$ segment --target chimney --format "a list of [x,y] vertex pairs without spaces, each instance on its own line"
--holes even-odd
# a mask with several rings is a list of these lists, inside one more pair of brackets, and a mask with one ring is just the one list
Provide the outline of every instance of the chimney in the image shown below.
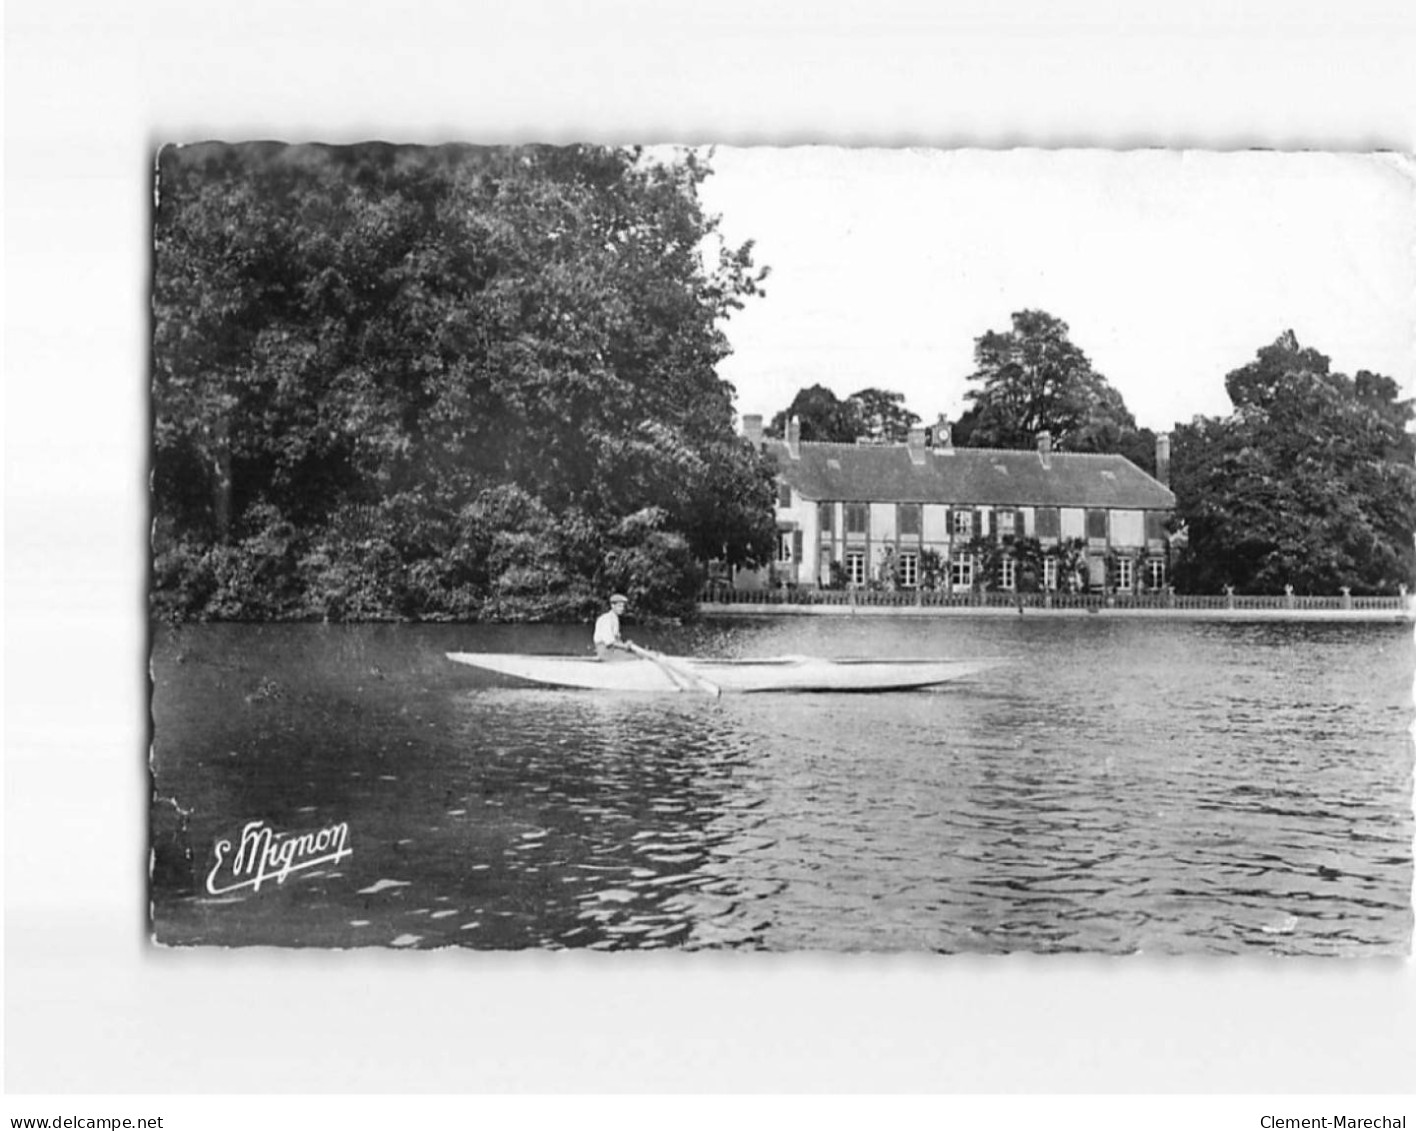
[[755,449],[761,450],[763,442],[763,418],[761,414],[743,415],[742,422],[743,436]]
[[1050,469],[1050,459],[1052,451],[1052,440],[1050,431],[1042,430],[1037,435],[1037,447],[1044,469]]
[[945,450],[952,450],[952,426],[945,416],[940,415],[933,429],[933,446],[936,451]]
[[800,460],[800,417],[793,415],[788,423],[787,434],[788,452],[791,460]]
[[1156,478],[1163,486],[1170,488],[1170,454],[1171,438],[1168,433],[1159,433],[1156,439]]
[[907,447],[912,464],[921,465],[925,462],[925,429],[921,426],[911,426],[908,433]]

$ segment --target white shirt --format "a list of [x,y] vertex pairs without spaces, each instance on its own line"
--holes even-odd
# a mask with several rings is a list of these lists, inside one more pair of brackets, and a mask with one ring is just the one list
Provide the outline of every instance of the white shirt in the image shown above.
[[593,638],[593,643],[598,646],[606,646],[620,642],[620,624],[618,614],[612,609],[599,617],[596,622]]

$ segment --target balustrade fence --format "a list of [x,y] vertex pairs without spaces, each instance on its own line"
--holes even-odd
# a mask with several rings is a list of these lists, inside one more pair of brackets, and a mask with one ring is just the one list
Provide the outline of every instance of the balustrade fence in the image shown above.
[[1409,607],[1406,596],[1189,595],[1166,592],[1097,594],[1050,592],[1013,593],[1004,591],[960,592],[897,589],[893,590],[787,588],[736,590],[725,587],[709,587],[700,594],[701,603],[727,605],[982,608],[1124,609],[1183,610],[1330,610],[1401,611]]

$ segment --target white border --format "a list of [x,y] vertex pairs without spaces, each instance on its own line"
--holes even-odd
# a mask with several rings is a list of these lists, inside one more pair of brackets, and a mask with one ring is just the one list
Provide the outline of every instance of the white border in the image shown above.
[[1416,1052],[1416,983],[1411,962],[1122,962],[1065,959],[695,958],[151,951],[142,940],[143,628],[147,158],[154,142],[206,138],[657,141],[1270,146],[1416,149],[1410,70],[1416,39],[1410,3],[1384,2],[1135,5],[1115,0],[793,2],[562,2],[297,5],[278,0],[207,6],[186,0],[11,0],[6,10],[6,594],[5,939],[7,1088],[16,1092],[665,1091],[1376,1092],[1409,1089]]

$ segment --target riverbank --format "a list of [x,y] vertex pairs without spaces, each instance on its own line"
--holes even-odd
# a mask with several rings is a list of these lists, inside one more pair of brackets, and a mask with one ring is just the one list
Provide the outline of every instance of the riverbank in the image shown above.
[[1288,622],[1410,623],[1416,621],[1416,612],[1409,608],[1208,608],[1110,607],[1103,605],[1064,607],[997,605],[893,605],[722,603],[700,603],[698,613],[706,619],[750,617],[841,616],[944,617],[1001,617],[1080,618],[1089,617],[1257,622],[1261,621]]

